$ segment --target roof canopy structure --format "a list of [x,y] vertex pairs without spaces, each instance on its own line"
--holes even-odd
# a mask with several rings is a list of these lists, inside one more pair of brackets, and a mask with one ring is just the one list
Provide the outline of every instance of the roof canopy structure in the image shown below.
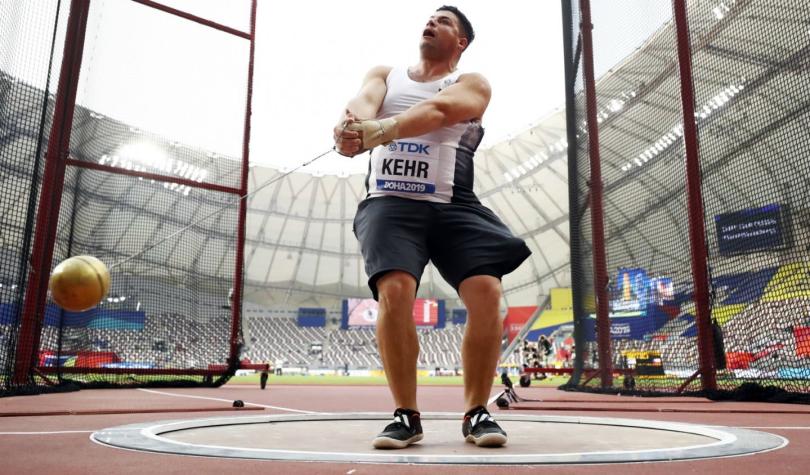
[[[777,158],[783,163],[779,169],[805,173],[808,169],[790,165],[806,158],[783,145],[803,135],[808,112],[807,97],[798,97],[792,92],[796,74],[807,69],[806,6],[788,2],[792,8],[776,8],[765,2],[741,2],[719,19],[709,11],[693,16],[693,57],[698,109],[707,197],[729,212],[756,204],[760,195],[793,200],[796,211],[808,208],[795,202],[806,193],[783,186],[797,177],[775,173],[770,163]],[[677,64],[673,51],[673,25],[668,23],[598,81],[602,159],[608,205],[622,211],[611,215],[608,255],[617,262],[639,260],[631,253],[640,240],[647,243],[649,260],[638,264],[658,273],[688,268],[686,254],[676,253],[652,236],[681,236],[686,222],[670,198],[683,192],[683,181],[666,178],[682,176],[681,124]],[[256,166],[251,168],[249,205],[245,251],[246,299],[259,303],[333,306],[341,298],[370,296],[363,264],[351,226],[357,204],[365,195],[364,175],[320,176]],[[565,111],[557,110],[507,140],[479,150],[475,158],[476,191],[484,204],[492,209],[533,251],[531,258],[502,281],[507,305],[533,305],[553,287],[570,286],[567,159]],[[85,109],[77,111],[72,153],[74,158],[117,166],[139,166],[154,173],[163,172],[234,187],[239,169],[233,160],[161,138]],[[149,213],[150,200],[131,201],[126,188],[98,187],[97,193],[111,211],[98,214],[89,233],[100,238],[102,246],[123,256],[147,245],[151,240],[228,202],[215,195],[200,198],[204,208],[196,211],[184,205],[184,197],[197,191],[155,186],[154,193],[171,193],[177,203],[175,217]],[[2,122],[0,146],[36,150],[36,126],[14,118],[31,108],[41,107],[42,87],[30,86],[4,73],[0,78],[4,89],[27,88],[31,103],[10,105]],[[207,246],[206,234],[213,240],[226,233],[234,220],[211,218],[191,231],[201,242],[198,253],[222,252],[223,246]],[[459,298],[431,266],[424,272],[418,296],[455,300]],[[154,265],[192,266],[203,260],[211,263],[211,276],[216,276],[217,255],[172,261],[171,252],[155,251]],[[145,231],[129,237],[126,250],[114,250],[119,238],[109,233],[111,219],[118,220],[115,228],[124,232],[137,228]],[[795,33],[770,37],[767,31],[774,23]],[[752,174],[772,177],[755,184],[744,182]],[[744,175],[734,172],[739,165],[758,171]],[[753,38],[769,37],[767,44],[753,42]],[[164,165],[169,159],[174,165],[167,172]],[[797,16],[793,8],[805,9]],[[582,127],[579,142],[586,137]]]

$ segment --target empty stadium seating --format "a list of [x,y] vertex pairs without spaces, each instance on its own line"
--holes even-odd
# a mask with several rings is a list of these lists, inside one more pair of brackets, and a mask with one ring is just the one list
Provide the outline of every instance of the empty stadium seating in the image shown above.
[[[306,366],[310,368],[344,368],[347,364],[351,368],[378,369],[382,367],[377,348],[374,328],[341,329],[336,327],[298,327],[294,317],[274,317],[272,318],[250,318],[245,321],[246,331],[250,336],[244,356],[253,361],[267,361],[272,363],[283,361],[285,366]],[[418,366],[423,368],[432,369],[439,367],[448,369],[459,368],[461,364],[460,350],[464,326],[453,326],[443,329],[419,329],[420,351]],[[322,343],[323,347],[319,354],[310,354],[310,346],[314,342]]]

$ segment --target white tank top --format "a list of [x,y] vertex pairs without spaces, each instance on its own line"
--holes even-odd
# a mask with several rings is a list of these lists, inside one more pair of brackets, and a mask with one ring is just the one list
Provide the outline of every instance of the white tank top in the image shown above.
[[[372,150],[366,182],[368,197],[393,196],[435,202],[479,202],[473,191],[473,156],[483,137],[484,130],[479,120],[472,120],[445,127],[424,135],[395,141],[387,145],[379,146]],[[418,82],[409,78],[407,69],[393,68],[386,79],[387,92],[377,117],[381,119],[395,116],[421,101],[431,98],[445,88],[455,83],[462,73],[457,71],[439,80],[428,82]]]

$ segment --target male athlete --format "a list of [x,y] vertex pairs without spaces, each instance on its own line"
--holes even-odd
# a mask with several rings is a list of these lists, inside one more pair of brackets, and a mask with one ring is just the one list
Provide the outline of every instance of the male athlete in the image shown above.
[[367,196],[359,205],[353,226],[363,254],[371,291],[380,304],[377,325],[378,348],[396,408],[393,421],[372,441],[375,448],[403,448],[422,439],[423,435],[417,402],[416,367],[419,347],[412,310],[417,288],[425,265],[431,260],[444,279],[456,289],[469,312],[462,348],[465,408],[462,432],[465,439],[479,446],[502,446],[508,438],[486,409],[500,352],[502,325],[499,309],[501,294],[500,278],[518,267],[531,253],[522,240],[515,237],[489,209],[481,205],[473,191],[473,156],[483,136],[481,121],[490,99],[491,89],[483,75],[456,70],[458,60],[475,36],[468,18],[455,7],[442,6],[430,17],[421,35],[419,63],[408,68],[376,67],[369,71],[357,96],[351,100],[334,132],[337,152],[350,156],[371,150],[369,172],[366,180]]

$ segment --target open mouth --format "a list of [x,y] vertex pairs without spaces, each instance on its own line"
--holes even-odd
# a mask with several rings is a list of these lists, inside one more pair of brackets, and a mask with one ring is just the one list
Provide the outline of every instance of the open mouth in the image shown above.
[[435,33],[432,31],[428,29],[425,29],[423,32],[423,37],[435,37]]

